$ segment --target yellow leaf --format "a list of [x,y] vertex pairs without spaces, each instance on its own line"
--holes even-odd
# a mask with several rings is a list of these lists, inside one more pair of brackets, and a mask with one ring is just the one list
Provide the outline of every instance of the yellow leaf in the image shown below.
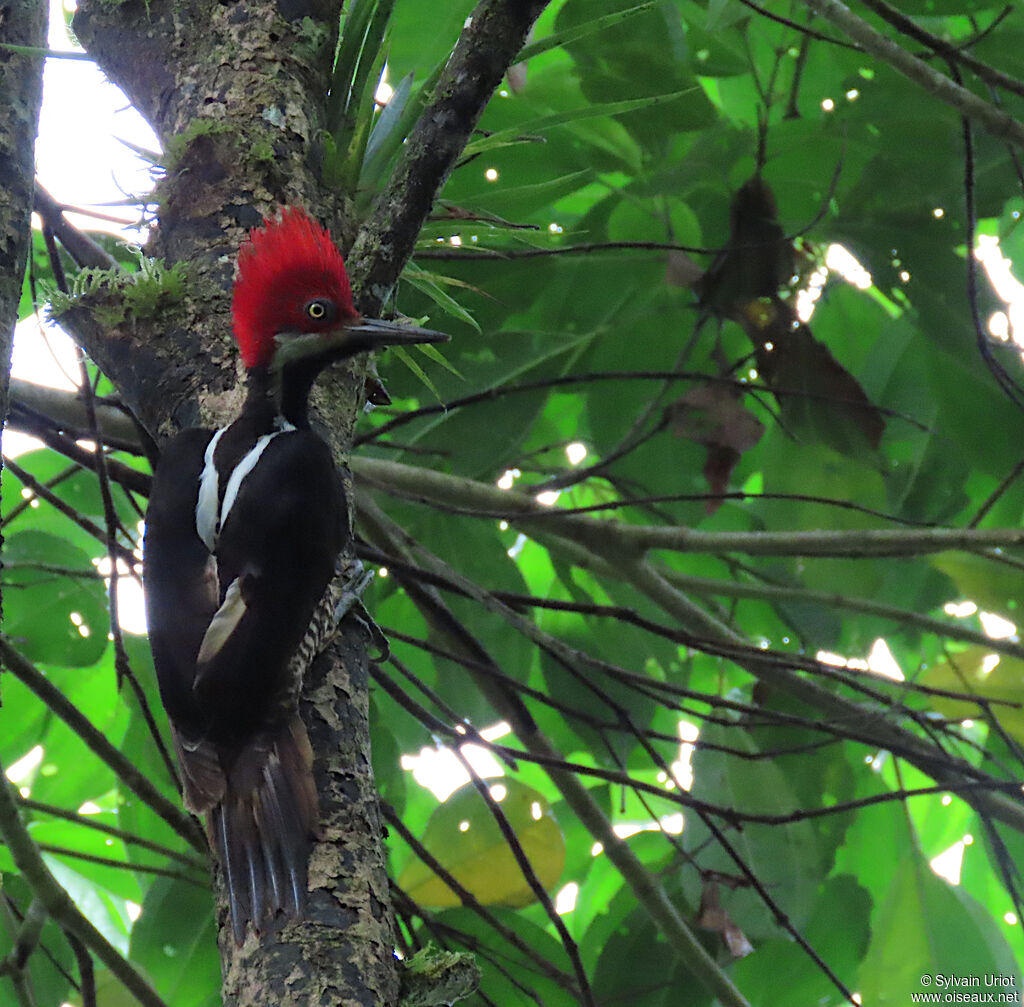
[[[472,784],[467,784],[454,794],[432,814],[421,841],[427,849],[455,879],[483,904],[520,908],[534,901],[535,897],[489,809]],[[538,792],[510,778],[490,783],[492,793],[508,821],[543,887],[549,891],[561,876],[565,861],[565,841],[560,829],[545,800]],[[459,897],[419,859],[413,858],[402,872],[397,884],[419,904],[434,908],[446,908],[461,905]]]
[[[934,688],[974,695],[990,700],[1021,704],[1016,707],[997,705],[990,708],[1005,732],[1018,742],[1024,743],[1024,661],[1003,655],[997,655],[984,646],[977,645],[951,656],[949,660],[938,663],[930,668],[922,680],[922,684]],[[983,712],[975,702],[933,695],[930,703],[936,711],[953,720],[983,717]]]

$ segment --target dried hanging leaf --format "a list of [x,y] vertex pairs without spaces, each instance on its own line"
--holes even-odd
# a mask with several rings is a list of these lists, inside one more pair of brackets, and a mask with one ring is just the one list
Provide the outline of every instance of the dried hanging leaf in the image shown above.
[[772,302],[758,301],[749,306],[740,322],[754,345],[758,369],[763,379],[779,395],[782,422],[794,437],[824,443],[840,451],[853,454],[878,449],[885,427],[885,421],[860,384],[835,358],[827,346],[815,339],[810,327],[800,322],[790,304],[776,300]]
[[709,876],[704,881],[700,906],[696,921],[697,925],[703,928],[720,934],[731,956],[736,960],[754,952],[753,946],[740,929],[731,919],[727,911],[721,906],[718,879]]
[[730,232],[728,244],[695,286],[702,315],[739,320],[750,302],[763,298],[776,298],[780,289],[789,285],[794,272],[794,249],[778,221],[774,195],[770,187],[759,175],[755,175],[738,190],[730,207]]
[[[727,490],[731,474],[743,453],[756,445],[764,433],[764,426],[751,412],[744,407],[736,390],[730,386],[722,384],[694,386],[668,407],[673,431],[676,435],[706,446],[708,451],[703,473],[713,494],[722,494]],[[720,506],[721,500],[708,500],[707,511],[710,515]]]

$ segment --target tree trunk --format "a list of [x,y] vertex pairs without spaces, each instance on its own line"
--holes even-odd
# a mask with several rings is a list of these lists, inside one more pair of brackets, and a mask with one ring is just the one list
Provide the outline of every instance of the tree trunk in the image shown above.
[[[329,225],[344,250],[357,235],[350,200],[323,187],[318,176],[324,115],[341,5],[322,0],[257,0],[244,4],[126,0],[120,4],[83,0],[74,19],[75,32],[106,73],[122,87],[162,139],[166,175],[156,189],[160,219],[145,252],[187,269],[182,292],[163,299],[154,318],[131,316],[116,289],[97,288],[64,318],[157,442],[187,425],[219,425],[238,410],[240,403],[237,357],[230,339],[228,296],[236,251],[244,232],[281,204],[305,205]],[[321,799],[321,835],[310,862],[311,891],[306,919],[236,947],[230,935],[222,882],[217,883],[225,1004],[397,1004],[398,978],[381,825],[370,763],[366,633],[349,621],[333,647],[313,666],[303,689],[302,711],[316,755],[315,772]],[[363,232],[357,256],[356,304],[364,311],[376,312],[412,252],[416,235],[488,100],[545,2],[483,0],[438,83],[436,104],[423,115],[392,183]],[[334,368],[313,398],[326,435],[341,459],[349,449],[363,387],[361,363],[353,369]]]
[[[34,187],[34,146],[41,102],[43,59],[41,55],[0,49],[0,170],[4,183],[0,190],[0,436],[8,411],[9,380],[12,344],[26,263],[31,245],[30,221]],[[13,0],[5,6],[0,24],[0,41],[8,45],[42,48],[46,41],[47,8],[43,0]]]

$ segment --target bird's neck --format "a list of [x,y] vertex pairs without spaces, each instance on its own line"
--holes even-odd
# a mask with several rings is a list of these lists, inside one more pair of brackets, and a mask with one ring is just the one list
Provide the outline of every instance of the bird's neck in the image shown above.
[[242,416],[257,429],[269,431],[278,425],[278,418],[282,418],[295,427],[305,429],[309,428],[308,403],[311,388],[323,366],[320,361],[311,360],[293,364],[279,371],[272,371],[269,367],[261,366],[251,367],[248,373],[247,394]]

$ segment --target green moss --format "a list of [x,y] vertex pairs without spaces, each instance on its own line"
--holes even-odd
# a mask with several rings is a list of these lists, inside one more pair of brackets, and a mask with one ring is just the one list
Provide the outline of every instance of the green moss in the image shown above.
[[191,121],[184,131],[168,140],[162,162],[163,166],[170,171],[182,161],[189,147],[197,138],[214,134],[223,134],[233,132],[233,127],[226,122],[209,118],[196,118]]
[[473,955],[463,952],[446,952],[431,942],[409,961],[403,963],[401,975],[400,1007],[438,1007],[451,1004],[469,996],[479,987],[481,973]]
[[307,16],[302,19],[298,29],[299,39],[295,47],[296,58],[302,63],[315,64],[319,55],[328,39],[329,33],[327,25]]
[[184,263],[177,263],[168,268],[161,260],[144,257],[140,252],[138,256],[138,269],[132,273],[118,270],[84,269],[74,276],[70,293],[51,291],[49,313],[54,319],[72,308],[83,307],[91,310],[98,322],[107,327],[118,327],[130,318],[138,320],[155,317],[166,305],[180,300],[184,292],[185,272]]
[[251,158],[256,162],[271,163],[275,161],[275,154],[273,146],[271,142],[264,137],[253,142],[249,150]]

